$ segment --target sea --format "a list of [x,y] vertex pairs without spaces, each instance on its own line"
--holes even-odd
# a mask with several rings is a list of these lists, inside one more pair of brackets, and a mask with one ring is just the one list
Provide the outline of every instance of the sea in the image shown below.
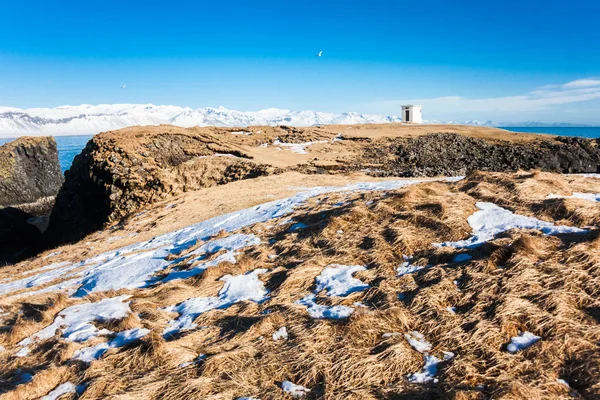
[[[55,138],[59,154],[59,162],[63,173],[69,169],[76,155],[77,155],[82,151],[86,144],[92,137],[92,135],[82,135],[80,136],[56,136]],[[0,145],[13,140],[9,138],[0,138]]]
[[[571,136],[589,138],[600,138],[600,127],[500,127],[503,129],[515,132],[535,133],[548,134],[563,136]],[[59,153],[59,161],[63,172],[69,169],[75,156],[81,152],[92,135],[83,135],[79,136],[55,136]],[[0,138],[0,145],[15,139],[4,138]]]

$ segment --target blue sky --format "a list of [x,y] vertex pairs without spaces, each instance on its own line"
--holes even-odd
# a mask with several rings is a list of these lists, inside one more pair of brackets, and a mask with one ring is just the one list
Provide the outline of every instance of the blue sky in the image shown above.
[[[441,120],[490,119],[501,121],[539,120],[546,122],[562,121],[600,125],[600,1],[542,1],[376,1],[176,1],[2,1],[0,17],[0,105],[16,107],[52,107],[66,104],[133,103],[169,104],[194,107],[219,106],[246,111],[271,107],[339,112],[398,113],[399,105],[408,101],[424,103],[424,118]],[[314,57],[322,49],[323,57]]]

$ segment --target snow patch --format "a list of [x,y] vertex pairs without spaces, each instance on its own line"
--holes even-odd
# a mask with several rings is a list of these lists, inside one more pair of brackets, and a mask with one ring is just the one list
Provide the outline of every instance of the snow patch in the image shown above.
[[171,312],[175,312],[179,314],[178,318],[170,321],[168,325],[163,332],[163,336],[171,336],[187,330],[194,329],[198,326],[192,322],[201,314],[216,308],[226,308],[238,302],[247,301],[261,302],[267,299],[267,292],[263,282],[257,277],[267,272],[267,269],[258,269],[251,272],[241,275],[234,276],[228,275],[223,276],[220,280],[226,282],[217,297],[209,297],[191,298],[177,305],[168,307],[164,310]]
[[318,293],[323,290],[327,290],[327,296],[346,296],[355,292],[364,290],[370,286],[351,276],[356,272],[366,270],[365,266],[357,265],[349,266],[337,264],[331,264],[323,270],[319,276],[316,279],[317,286],[314,292]]
[[315,302],[316,296],[312,294],[297,301],[296,303],[307,307],[307,312],[312,318],[319,319],[327,318],[328,319],[345,319],[349,317],[354,311],[354,309],[350,307],[341,305],[335,306],[331,306],[319,305]]
[[283,381],[281,387],[284,392],[288,393],[294,398],[300,398],[304,396],[309,393],[310,393],[311,390],[305,387],[298,385],[295,384],[289,381]]
[[84,303],[69,307],[60,312],[52,324],[18,343],[21,346],[26,346],[32,343],[36,340],[45,340],[53,337],[59,329],[62,329],[62,336],[66,341],[83,342],[99,335],[104,335],[113,333],[106,329],[99,330],[91,322],[98,321],[102,322],[114,319],[122,319],[131,311],[129,307],[129,302],[123,302],[131,296],[125,295],[116,297],[104,299],[94,303]]
[[101,343],[97,345],[80,349],[74,353],[73,359],[80,360],[89,363],[100,358],[106,351],[112,348],[119,348],[138,340],[150,333],[150,330],[142,328],[133,328],[135,329],[126,330],[118,333],[113,339],[108,342]]
[[414,273],[425,268],[426,267],[413,265],[411,264],[412,258],[413,257],[409,256],[403,255],[404,262],[403,262],[398,266],[396,270],[397,274],[398,277]]
[[63,395],[76,392],[76,386],[69,382],[67,382],[58,386],[46,395],[41,398],[40,400],[55,400],[62,396]]
[[284,143],[277,139],[273,141],[273,145],[278,146],[285,147],[289,148],[292,152],[299,154],[308,154],[306,148],[315,144],[324,143],[329,142],[325,140],[320,141],[316,141],[300,143]]
[[444,359],[442,360],[432,355],[426,354],[423,355],[424,362],[424,366],[420,372],[412,373],[407,376],[409,382],[422,384],[432,382],[437,383],[438,379],[434,377],[437,373],[438,367],[440,362],[449,360],[454,357],[454,354],[450,352],[444,352]]
[[467,218],[468,222],[473,231],[472,235],[469,239],[452,242],[446,242],[433,244],[439,247],[472,248],[479,246],[506,231],[513,229],[536,229],[547,235],[553,235],[569,233],[585,233],[587,230],[574,227],[564,226],[557,226],[551,223],[534,218],[515,214],[492,203],[480,202],[475,204],[479,210]]
[[600,193],[590,193],[572,192],[574,193],[570,196],[565,196],[553,194],[549,194],[547,197],[548,199],[565,198],[573,198],[586,200],[594,202],[600,202]]
[[417,331],[410,331],[404,335],[408,343],[416,350],[422,353],[426,352],[431,350],[432,346],[429,342],[425,340],[424,335]]
[[529,347],[541,339],[541,337],[535,335],[527,331],[523,331],[525,332],[520,332],[518,336],[512,337],[510,342],[507,346],[507,351],[512,354],[514,354]]
[[277,330],[272,336],[273,340],[277,341],[280,340],[286,340],[288,339],[288,335],[286,327],[284,326]]

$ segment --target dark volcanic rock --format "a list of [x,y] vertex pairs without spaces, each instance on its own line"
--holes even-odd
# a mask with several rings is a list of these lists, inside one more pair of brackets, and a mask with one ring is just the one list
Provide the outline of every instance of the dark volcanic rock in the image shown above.
[[42,233],[37,227],[29,223],[33,217],[32,215],[13,207],[0,208],[0,265],[10,264],[18,261],[32,254],[42,246]]
[[[0,146],[0,206],[16,206],[29,203],[34,203],[42,199],[56,196],[63,181],[63,177],[61,173],[56,142],[53,137],[23,137]],[[41,209],[34,213],[41,214],[49,211]],[[49,203],[43,202],[42,208]]]
[[597,141],[589,139],[560,137],[549,140],[533,140],[528,143],[491,143],[484,140],[451,133],[436,133],[413,138],[382,139],[365,146],[364,153],[358,158],[359,169],[368,169],[373,176],[433,176],[444,175],[448,176],[463,175],[476,170],[497,172],[536,169],[550,172],[569,173],[594,173],[600,171],[600,153],[597,147]]

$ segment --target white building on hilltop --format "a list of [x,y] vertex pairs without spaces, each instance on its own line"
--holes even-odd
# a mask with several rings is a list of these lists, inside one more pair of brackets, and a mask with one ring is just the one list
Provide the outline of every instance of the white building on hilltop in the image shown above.
[[422,105],[402,105],[402,119],[404,123],[422,124]]

